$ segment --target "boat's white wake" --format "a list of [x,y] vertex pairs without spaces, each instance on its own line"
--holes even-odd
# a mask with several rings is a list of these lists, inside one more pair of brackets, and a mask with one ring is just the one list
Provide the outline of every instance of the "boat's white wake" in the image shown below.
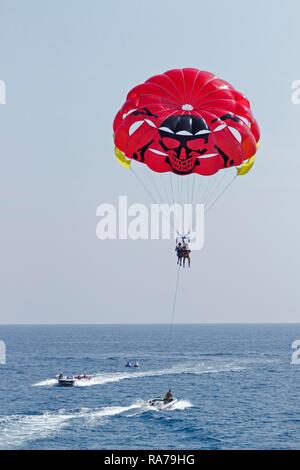
[[[216,365],[212,365],[202,362],[195,364],[179,364],[167,369],[143,371],[139,371],[112,373],[96,373],[91,379],[76,381],[74,386],[80,387],[84,387],[98,385],[102,385],[108,383],[118,382],[124,380],[136,379],[146,377],[153,377],[167,375],[194,374],[194,375],[220,373],[223,372],[237,372],[245,369],[245,367],[231,363]],[[57,381],[54,379],[47,379],[34,384],[32,386],[48,386],[57,385]]]
[[35,386],[52,386],[57,384],[57,380],[55,379],[45,379],[47,380],[43,380],[32,385]]
[[[61,433],[71,420],[76,419],[82,419],[85,426],[104,425],[109,418],[114,416],[123,414],[127,417],[132,417],[150,411],[154,411],[154,408],[148,406],[147,402],[140,400],[128,406],[111,406],[95,409],[83,408],[77,411],[72,411],[68,412],[63,409],[56,412],[48,412],[38,415],[22,415],[0,416],[0,449],[21,449],[25,442],[38,440],[47,438]],[[192,406],[192,404],[186,400],[179,400],[167,411],[178,410],[183,410]]]
[[0,449],[20,448],[24,442],[45,438],[52,434],[58,433],[61,427],[73,416],[58,412],[60,413],[45,413],[41,415],[36,415],[22,416],[20,415],[8,416],[0,418]]
[[191,402],[187,400],[179,400],[170,408],[173,410],[184,410],[192,407],[193,406]]

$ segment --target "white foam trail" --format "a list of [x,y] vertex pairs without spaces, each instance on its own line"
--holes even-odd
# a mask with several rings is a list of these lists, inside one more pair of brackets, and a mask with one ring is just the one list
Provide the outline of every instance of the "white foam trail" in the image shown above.
[[126,412],[133,408],[136,408],[136,404],[125,407],[118,406],[110,407],[106,407],[95,410],[84,408],[76,412],[69,413],[64,410],[60,410],[55,413],[45,413],[41,415],[35,415],[25,416],[21,415],[5,416],[0,417],[0,449],[19,448],[26,442],[46,438],[52,435],[58,434],[67,423],[71,420],[81,418],[91,424],[95,421],[100,419],[104,422],[106,418]]
[[136,407],[136,405],[131,405],[126,407],[116,406],[112,407],[108,407],[101,409],[98,411],[93,412],[93,416],[96,417],[105,417],[117,415],[125,412]]
[[[128,406],[110,406],[97,409],[82,408],[78,411],[71,412],[67,412],[63,409],[56,412],[46,412],[40,415],[32,415],[26,416],[22,415],[0,416],[0,449],[20,449],[27,442],[46,438],[53,435],[59,434],[64,427],[70,420],[81,418],[88,424],[92,426],[96,420],[99,425],[99,421],[105,423],[107,418],[125,413],[129,418],[148,411],[162,411],[150,406],[144,400],[139,400]],[[180,400],[166,410],[168,411],[181,410],[194,406],[187,400]]]
[[231,364],[224,365],[219,367],[211,366],[202,363],[195,365],[178,365],[168,369],[144,371],[143,372],[121,373],[117,373],[97,374],[91,379],[87,381],[81,381],[76,383],[76,386],[86,386],[101,385],[112,382],[117,382],[128,379],[134,379],[146,377],[152,377],[166,375],[193,374],[195,375],[211,373],[230,372],[237,372],[241,370],[245,369],[245,367],[238,366]]
[[193,407],[192,403],[190,401],[186,400],[178,400],[171,408],[171,410],[184,410]]
[[56,414],[44,413],[43,415],[23,416],[18,415],[6,417],[7,418],[0,423],[0,449],[20,448],[24,442],[39,439],[45,438],[50,435],[58,432],[65,423],[68,420],[72,417],[71,415],[61,414],[60,413]]
[[47,379],[42,381],[41,381],[37,383],[33,384],[33,386],[51,386],[57,384],[57,380],[55,379]]
[[126,407],[118,406],[106,407],[95,411],[91,411],[90,413],[85,416],[86,420],[91,424],[96,421],[102,418],[106,418],[118,415],[124,413],[128,412],[133,409],[136,408],[136,405],[131,405]]
[[[245,367],[239,366],[232,363],[218,366],[211,366],[203,362],[196,364],[182,364],[176,365],[168,369],[142,371],[138,372],[136,371],[120,373],[111,373],[97,374],[88,380],[75,381],[75,386],[80,387],[99,385],[104,385],[102,384],[117,382],[128,379],[134,379],[146,377],[153,377],[165,375],[193,374],[195,375],[215,373],[226,372],[237,372],[245,369]],[[55,379],[48,379],[37,383],[33,386],[50,386],[58,383]]]

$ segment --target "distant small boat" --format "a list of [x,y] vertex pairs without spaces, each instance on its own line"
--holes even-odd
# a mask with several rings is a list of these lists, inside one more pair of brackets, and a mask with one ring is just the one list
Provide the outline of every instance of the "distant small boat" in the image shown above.
[[139,365],[138,361],[135,361],[133,367],[137,367],[135,368],[139,367]]
[[63,376],[61,373],[58,377],[58,385],[63,386],[73,386],[75,383],[75,377],[71,376]]
[[132,363],[129,361],[125,364],[125,367],[133,367]]
[[85,380],[89,380],[93,377],[91,376],[85,375],[69,376],[65,376],[62,374],[61,374],[57,377],[58,385],[63,386],[74,386],[77,381]]

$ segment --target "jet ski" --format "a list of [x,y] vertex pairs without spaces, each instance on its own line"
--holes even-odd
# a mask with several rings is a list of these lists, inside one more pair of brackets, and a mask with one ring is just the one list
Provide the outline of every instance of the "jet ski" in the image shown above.
[[154,398],[148,401],[148,405],[157,409],[162,409],[160,410],[171,408],[177,401],[178,403],[178,399],[174,397],[168,400],[167,400],[163,398]]

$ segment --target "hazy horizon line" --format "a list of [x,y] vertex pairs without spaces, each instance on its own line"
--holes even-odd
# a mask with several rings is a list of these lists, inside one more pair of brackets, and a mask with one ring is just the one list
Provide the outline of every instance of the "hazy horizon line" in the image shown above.
[[0,327],[3,326],[155,326],[167,326],[172,327],[176,326],[201,325],[292,325],[296,325],[300,324],[300,322],[290,321],[283,322],[277,321],[272,322],[186,322],[188,323],[180,322],[171,324],[169,323],[135,323],[131,322],[125,323],[85,323],[81,322],[67,323],[52,323],[48,322],[42,323],[0,323]]

